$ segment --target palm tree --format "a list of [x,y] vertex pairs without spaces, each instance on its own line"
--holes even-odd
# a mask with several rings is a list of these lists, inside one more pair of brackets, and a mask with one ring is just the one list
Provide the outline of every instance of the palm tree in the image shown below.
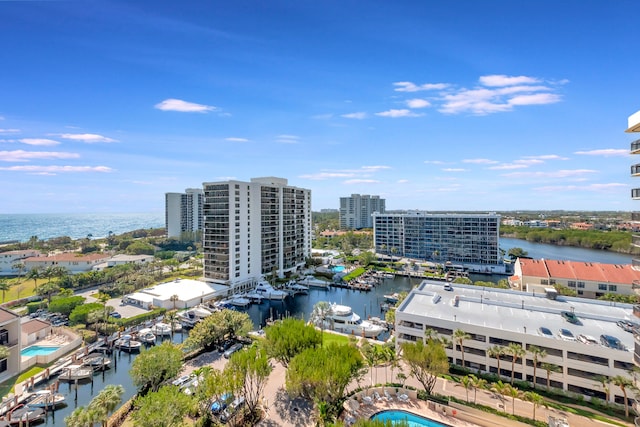
[[103,305],[103,317],[102,319],[105,323],[107,319],[107,307],[106,303],[111,299],[111,296],[105,293],[101,292],[95,297],[97,301]]
[[96,396],[91,401],[89,405],[89,409],[95,409],[98,415],[99,420],[102,424],[103,427],[106,427],[109,415],[121,403],[124,390],[123,386],[119,385],[108,385]]
[[515,415],[515,398],[519,397],[520,395],[520,391],[515,387],[511,385],[507,385],[506,394],[508,396],[512,398],[512,415]]
[[390,250],[392,254],[392,265],[395,262],[394,257],[398,252],[398,248],[394,247],[393,246]]
[[376,353],[376,346],[370,344],[367,340],[363,338],[360,347],[360,351],[366,364],[369,368],[370,374],[370,384],[373,388],[373,372],[376,365],[378,361],[378,357]]
[[490,390],[497,394],[499,398],[503,404],[503,410],[504,408],[504,399],[502,398],[508,394],[511,387],[509,384],[505,384],[500,379],[499,381],[493,384]]
[[537,379],[537,367],[540,359],[544,359],[547,355],[546,351],[536,346],[531,345],[528,350],[532,356],[533,366],[533,388],[536,389]]
[[460,382],[459,384],[463,387],[464,387],[466,394],[466,398],[468,404],[469,402],[469,391],[473,386],[473,382],[472,375],[467,375],[460,378]]
[[2,300],[3,304],[5,302],[6,292],[10,290],[11,286],[6,278],[0,278],[0,290],[2,293]]
[[536,408],[544,404],[544,402],[545,402],[543,397],[536,393],[531,391],[526,391],[523,395],[524,400],[529,402],[532,403],[533,408],[533,412],[532,419],[536,421]]
[[169,299],[173,304],[173,310],[176,310],[176,304],[179,300],[180,297],[176,294],[173,294]]
[[488,383],[484,378],[481,378],[474,375],[471,375],[473,387],[474,387],[474,405],[476,402],[477,390],[480,389],[485,389]]
[[64,419],[66,427],[92,427],[96,421],[96,415],[94,410],[80,406],[74,410],[71,414]]
[[38,267],[34,267],[27,273],[26,278],[30,280],[34,280],[34,288],[38,287],[37,286],[37,281],[43,277],[42,274],[41,269]]
[[499,378],[501,375],[501,370],[500,365],[501,357],[506,354],[506,347],[497,345],[491,347],[487,350],[487,354],[491,357],[495,357],[497,361],[497,372]]
[[323,337],[324,326],[326,318],[330,315],[332,310],[330,304],[326,301],[320,301],[314,305],[312,312],[310,316],[310,320],[315,326],[319,326],[321,329],[321,337]]
[[12,269],[18,270],[18,275],[19,279],[23,275],[25,268],[25,264],[21,262],[17,262],[12,265]]
[[627,419],[629,416],[628,402],[627,395],[627,388],[633,387],[633,383],[630,378],[620,375],[611,378],[611,383],[617,386],[621,389],[624,398],[625,416]]
[[561,367],[557,365],[550,363],[542,363],[541,366],[546,372],[547,384],[547,390],[551,389],[550,388],[550,376],[551,372],[561,372]]
[[453,339],[460,347],[461,357],[462,363],[462,367],[465,368],[464,349],[464,345],[463,345],[465,340],[471,339],[471,335],[470,335],[463,330],[459,329],[456,329],[453,333]]
[[171,337],[173,340],[174,331],[174,327],[177,322],[177,315],[175,309],[174,311],[170,311],[165,314],[165,320],[171,327]]
[[604,392],[606,397],[605,404],[607,405],[609,404],[610,394],[610,386],[609,388],[610,380],[606,375],[600,375],[595,377],[595,379],[600,383],[597,385],[601,386]]
[[511,355],[512,359],[511,383],[513,386],[515,374],[515,364],[516,360],[523,357],[527,353],[524,349],[520,344],[516,343],[510,343],[507,349],[508,354]]

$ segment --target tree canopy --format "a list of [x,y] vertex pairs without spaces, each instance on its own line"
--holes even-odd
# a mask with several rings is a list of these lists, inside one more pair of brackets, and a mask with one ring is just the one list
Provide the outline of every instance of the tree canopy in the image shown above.
[[426,344],[421,340],[414,342],[405,342],[401,344],[402,350],[403,358],[409,367],[411,374],[421,383],[428,394],[431,394],[436,382],[438,375],[445,374],[448,370],[449,366],[447,357],[443,344],[434,339],[429,339]]
[[196,349],[200,348],[209,349],[213,348],[218,342],[227,336],[231,338],[245,335],[253,329],[253,324],[248,314],[226,309],[214,313],[195,325],[184,344],[187,349]]
[[193,409],[195,402],[193,397],[182,392],[179,388],[172,385],[161,387],[157,392],[149,393],[136,399],[134,405],[136,409],[132,414],[135,427],[178,427],[183,425],[184,417]]
[[287,366],[293,357],[308,348],[312,348],[321,345],[322,341],[322,336],[320,331],[316,330],[313,326],[307,325],[303,320],[294,318],[286,318],[282,322],[278,322],[265,328],[265,339],[263,344],[267,352],[268,356],[280,361],[283,365]]
[[131,369],[129,373],[132,378],[135,385],[144,392],[148,390],[157,391],[159,386],[165,381],[176,376],[182,367],[182,360],[183,354],[179,347],[170,342],[166,341],[160,345],[143,351],[134,359]]

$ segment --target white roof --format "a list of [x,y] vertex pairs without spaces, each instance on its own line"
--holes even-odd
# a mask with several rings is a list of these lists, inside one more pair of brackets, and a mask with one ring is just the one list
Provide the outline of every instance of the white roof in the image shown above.
[[148,288],[142,290],[131,295],[132,298],[141,299],[137,296],[140,294],[145,294],[151,299],[147,301],[153,302],[153,298],[164,301],[169,301],[173,295],[178,295],[180,301],[187,301],[198,298],[206,297],[216,292],[217,288],[205,282],[188,279],[177,279],[173,281],[164,283]]
[[[611,335],[620,339],[629,350],[634,348],[633,335],[617,326],[616,321],[624,319],[638,322],[633,314],[633,306],[628,304],[558,296],[556,300],[549,299],[543,294],[530,293],[469,285],[453,284],[453,291],[444,291],[444,283],[424,280],[417,288],[412,291],[399,308],[399,312],[417,316],[444,320],[525,334],[537,334],[540,327],[546,327],[556,335],[561,328],[569,329],[574,335],[583,334],[598,337],[602,334]],[[564,320],[561,315],[562,311],[574,312],[582,324],[572,324]]]

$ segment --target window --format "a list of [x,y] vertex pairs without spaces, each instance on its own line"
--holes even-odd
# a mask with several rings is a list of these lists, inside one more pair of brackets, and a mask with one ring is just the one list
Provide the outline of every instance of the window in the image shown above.
[[3,359],[1,360],[0,361],[0,373],[3,372],[5,372],[7,369],[7,359]]
[[568,287],[572,287],[575,288],[576,286],[576,282],[574,281],[568,281]]
[[578,290],[577,293],[577,295],[584,295],[584,291],[580,290]]
[[542,279],[541,282],[542,285],[547,285],[549,284],[547,279]]
[[609,291],[612,292],[617,292],[617,285],[609,285],[608,288]]
[[567,354],[567,358],[570,359],[577,360],[589,363],[592,363],[604,366],[608,366],[608,359],[596,356],[588,355],[569,351]]
[[599,285],[598,283],[598,290],[601,290],[606,291],[607,289],[607,285],[605,284],[600,283]]
[[577,283],[577,287],[580,288],[585,288],[585,283],[581,281],[578,281]]
[[9,340],[8,331],[4,329],[0,330],[0,345],[4,345],[8,344]]

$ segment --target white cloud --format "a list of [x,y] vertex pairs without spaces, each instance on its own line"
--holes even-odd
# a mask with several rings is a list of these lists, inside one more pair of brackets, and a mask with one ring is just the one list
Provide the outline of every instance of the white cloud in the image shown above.
[[538,93],[540,94],[524,95],[519,95],[512,98],[507,101],[511,105],[542,105],[556,103],[562,99],[559,95],[551,93]]
[[19,142],[29,145],[40,146],[51,146],[58,145],[61,143],[59,142],[51,139],[33,138],[24,138],[19,140]]
[[479,159],[466,159],[462,160],[463,163],[482,164],[494,164],[498,163],[498,161],[487,159],[481,158],[477,158]]
[[355,112],[353,113],[349,113],[341,115],[341,117],[351,119],[360,119],[358,120],[364,119],[367,117],[367,113],[363,112]]
[[98,172],[105,173],[113,171],[113,169],[105,166],[44,166],[26,165],[22,166],[0,167],[0,170],[15,171],[43,174],[49,174],[73,172]]
[[11,162],[27,162],[33,159],[65,159],[78,158],[81,156],[77,153],[61,152],[33,152],[21,150],[15,150],[13,151],[0,151],[0,161]]
[[337,172],[322,172],[311,174],[300,175],[300,178],[312,180],[322,180],[334,178],[348,178],[356,175],[353,173],[340,172],[336,171]]
[[419,114],[414,113],[407,109],[391,109],[383,112],[375,113],[377,116],[394,118],[407,117],[417,117],[421,115]]
[[615,156],[625,156],[630,155],[629,150],[623,149],[595,149],[597,150],[583,151],[578,151],[573,154],[583,155],[602,156],[606,157]]
[[117,140],[103,136],[102,135],[85,133],[86,134],[60,134],[59,137],[66,139],[88,143],[95,143],[104,142],[106,143],[117,142]]
[[440,165],[445,164],[445,162],[437,160],[425,160],[424,163],[427,164],[433,164]]
[[614,190],[629,187],[625,184],[621,183],[595,183],[581,186],[577,185],[555,186],[548,186],[536,187],[532,189],[542,192],[550,192],[575,191],[580,190],[585,191],[602,192],[606,193]]
[[417,85],[411,82],[394,82],[392,86],[396,86],[395,91],[402,92],[413,92],[429,90],[441,90],[447,88],[450,84],[442,83],[428,83],[420,85]]
[[499,86],[508,86],[522,84],[533,84],[541,81],[537,78],[525,76],[518,76],[496,75],[488,75],[486,76],[481,76],[479,79],[480,83],[486,86],[494,87]]
[[442,171],[447,172],[466,172],[466,169],[462,168],[443,168]]
[[425,108],[431,106],[431,104],[428,100],[418,98],[414,98],[414,99],[407,100],[406,103],[409,108],[415,108],[413,109],[421,108]]
[[524,159],[531,159],[550,160],[568,160],[568,158],[553,154],[548,155],[528,156],[523,156]]
[[10,129],[4,129],[0,128],[0,133],[19,133],[20,131],[20,129],[14,129],[16,128]]
[[367,171],[374,172],[382,170],[391,169],[391,167],[390,166],[382,165],[377,165],[373,166],[361,166],[362,170]]
[[381,181],[370,179],[350,179],[352,180],[347,180],[343,181],[343,184],[348,184],[346,185],[355,184],[369,184],[378,183]]
[[249,142],[250,140],[245,138],[233,137],[229,137],[224,139],[227,141],[232,142]]
[[299,143],[300,137],[295,135],[283,134],[276,136],[276,142],[287,144],[295,144]]
[[506,177],[521,178],[564,178],[577,177],[589,174],[595,173],[598,171],[586,169],[578,169],[576,170],[560,170],[548,172],[516,172],[508,174],[502,175]]
[[0,143],[14,143],[19,141],[15,139],[0,139]]
[[510,164],[503,164],[489,167],[488,169],[493,170],[509,170],[526,168],[529,166],[525,164],[508,163]]
[[175,99],[166,99],[159,103],[154,106],[154,108],[164,111],[190,112],[205,113],[211,111],[217,110],[217,107],[189,102],[183,100]]
[[407,183],[410,181],[407,179],[400,179],[396,181],[396,183],[401,184]]

